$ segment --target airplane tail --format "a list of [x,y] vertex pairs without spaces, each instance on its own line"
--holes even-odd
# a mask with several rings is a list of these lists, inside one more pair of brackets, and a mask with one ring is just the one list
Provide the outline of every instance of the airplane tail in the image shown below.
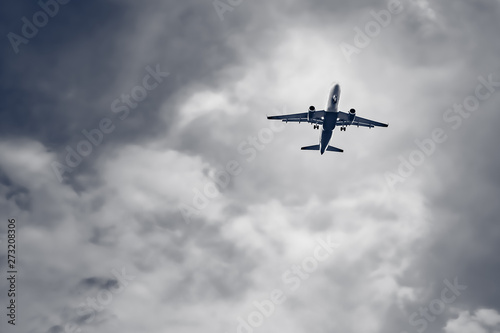
[[318,150],[320,149],[319,145],[313,145],[311,146],[306,146],[301,148],[301,150]]
[[343,149],[337,148],[338,147],[328,146],[326,150],[328,151],[339,152],[343,152]]
[[[318,151],[320,150],[320,146],[318,145],[312,145],[310,146],[306,146],[301,148],[301,150],[314,150]],[[339,148],[331,146],[328,146],[326,150],[326,151],[339,152],[343,152],[343,150]]]

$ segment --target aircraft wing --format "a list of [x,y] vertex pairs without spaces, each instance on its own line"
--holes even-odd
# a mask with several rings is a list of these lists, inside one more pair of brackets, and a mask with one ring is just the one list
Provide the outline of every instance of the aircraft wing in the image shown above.
[[373,128],[374,127],[388,127],[388,124],[378,122],[360,117],[356,115],[351,123],[349,119],[349,114],[341,111],[339,113],[339,119],[336,124],[336,125],[341,126],[346,126],[350,125]]
[[309,114],[308,112],[294,114],[282,115],[272,116],[268,116],[267,119],[274,120],[281,120],[284,122],[307,122],[317,124],[322,124],[325,111],[323,110],[317,110],[319,111],[314,111],[312,114],[312,118],[308,118]]

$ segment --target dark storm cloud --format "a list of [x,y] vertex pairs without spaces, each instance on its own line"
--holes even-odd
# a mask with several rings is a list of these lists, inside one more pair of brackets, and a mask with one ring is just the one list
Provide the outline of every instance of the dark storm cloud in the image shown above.
[[[428,291],[418,300],[407,305],[408,314],[422,307],[428,307],[431,300],[439,299],[443,286],[443,280],[455,277],[463,284],[467,285],[467,289],[452,306],[461,308],[476,309],[483,307],[500,310],[498,280],[498,259],[500,228],[498,223],[499,209],[496,203],[500,193],[500,184],[497,170],[500,166],[496,145],[500,138],[495,130],[500,124],[498,116],[500,95],[497,90],[492,97],[480,104],[478,109],[464,118],[461,127],[456,130],[449,129],[449,124],[444,125],[449,137],[432,160],[432,172],[426,172],[422,188],[428,199],[428,207],[432,228],[415,251],[418,258],[415,263],[416,274],[408,274],[402,281],[403,285],[420,285]],[[450,24],[451,38],[447,40],[448,47],[444,49],[450,60],[456,58],[464,63],[463,72],[450,74],[461,79],[452,86],[460,90],[449,100],[450,108],[453,103],[461,103],[467,95],[473,95],[477,77],[494,73],[495,82],[499,82],[498,65],[494,59],[500,45],[492,32],[498,29],[498,22],[495,18],[500,10],[498,2],[478,2],[474,3],[454,2],[444,7],[444,3],[436,4],[438,15]],[[452,316],[448,313],[437,317],[435,323],[429,323],[427,331],[439,331]],[[395,311],[390,311],[386,330],[393,330],[397,326],[410,332],[415,330],[403,316],[400,324],[389,325]],[[442,116],[444,110],[436,115]]]
[[[483,106],[472,116],[480,119],[470,119],[461,131],[451,138],[446,150],[441,153],[447,157],[441,159],[436,172],[441,180],[439,186],[440,190],[436,190],[433,184],[429,184],[429,207],[435,226],[426,240],[426,245],[420,255],[418,266],[422,272],[422,283],[434,281],[434,288],[426,300],[434,298],[440,293],[439,281],[447,277],[456,276],[469,287],[458,303],[473,309],[483,307],[500,310],[498,280],[500,274],[498,257],[500,230],[498,219],[500,212],[496,203],[500,193],[500,183],[497,172],[490,172],[500,167],[498,154],[494,153],[499,137],[493,129],[500,125],[496,114],[500,100],[497,96],[493,105]],[[442,318],[439,323],[443,323]]]
[[[94,147],[94,151],[78,168],[86,170],[108,142],[136,142],[142,138],[151,138],[166,131],[175,123],[178,101],[171,99],[176,92],[193,83],[213,83],[218,80],[216,74],[220,69],[237,60],[236,54],[225,44],[227,30],[221,25],[211,7],[207,5],[205,11],[194,10],[194,3],[185,3],[173,11],[160,2],[147,5],[115,2],[73,2],[61,7],[58,14],[26,45],[21,45],[19,54],[15,54],[7,41],[3,44],[2,87],[2,102],[3,119],[0,129],[4,137],[28,137],[38,140],[57,153],[63,163],[67,152],[64,148],[69,144],[74,150],[77,143],[85,138],[80,131],[99,128],[99,122],[105,117],[112,119],[117,129],[105,137],[103,146]],[[141,82],[147,65],[154,67],[159,65],[161,69],[173,74],[132,111],[128,119],[121,121],[111,110],[112,102]],[[22,14],[28,17],[41,8],[34,6],[17,8],[5,21],[6,30],[20,33]],[[152,15],[167,8],[164,16],[156,17],[155,24],[149,31],[144,29]],[[162,122],[157,118],[164,101],[170,101],[165,105],[170,121]],[[135,57],[139,52],[146,52],[145,57]],[[140,44],[146,38],[146,44]],[[65,173],[71,177],[75,174]]]

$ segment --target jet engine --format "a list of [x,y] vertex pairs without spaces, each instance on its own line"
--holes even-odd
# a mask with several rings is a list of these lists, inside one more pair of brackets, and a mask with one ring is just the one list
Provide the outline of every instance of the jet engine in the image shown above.
[[309,120],[313,119],[315,110],[315,107],[314,106],[310,106],[308,110],[308,120]]
[[356,110],[352,108],[351,108],[349,112],[349,122],[352,122],[354,119],[356,114]]

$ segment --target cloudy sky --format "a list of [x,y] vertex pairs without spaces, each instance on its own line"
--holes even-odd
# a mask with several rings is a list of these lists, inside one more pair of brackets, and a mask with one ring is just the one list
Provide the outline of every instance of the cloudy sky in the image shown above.
[[[264,332],[393,332],[500,333],[500,282],[499,169],[500,41],[499,0],[391,1],[307,1],[189,0],[23,1],[7,0],[1,4],[0,157],[0,236],[2,332],[178,332],[243,333]],[[355,108],[360,116],[391,124],[386,128],[348,128],[346,132],[335,131],[331,144],[344,149],[345,153],[300,152],[300,147],[318,143],[319,132],[307,124],[270,123],[265,115],[304,112],[311,104],[322,110],[332,81],[341,83],[340,110]],[[8,324],[7,220],[16,219],[16,326]]]

